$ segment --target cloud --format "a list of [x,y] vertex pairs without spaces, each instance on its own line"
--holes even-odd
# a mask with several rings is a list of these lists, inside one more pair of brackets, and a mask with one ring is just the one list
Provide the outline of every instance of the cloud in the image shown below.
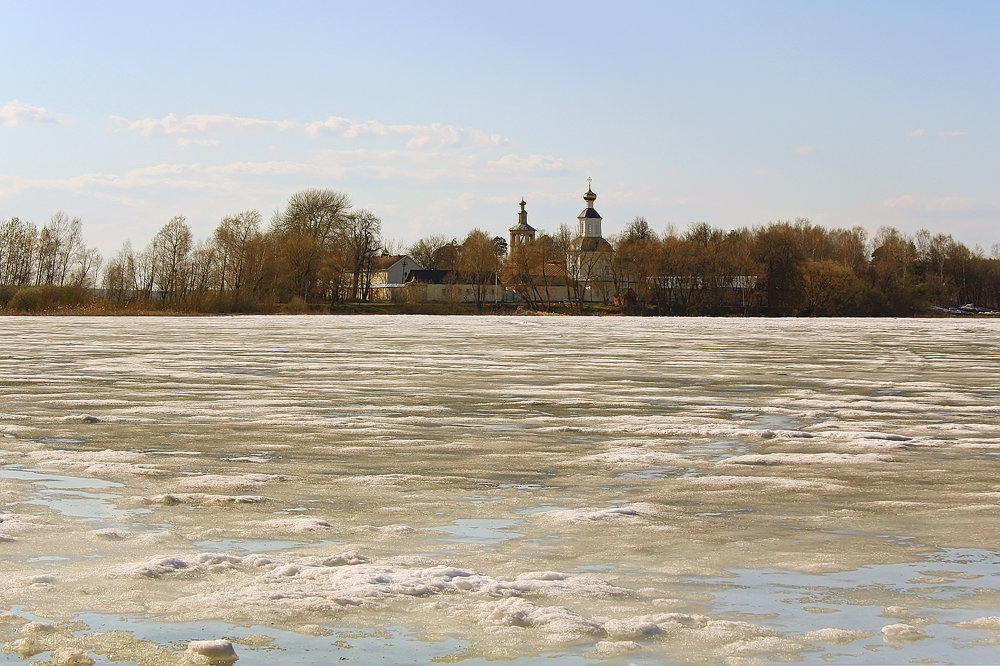
[[534,154],[526,156],[509,154],[489,163],[493,167],[501,171],[520,174],[544,171],[549,172],[566,170],[566,164],[564,160],[550,155],[542,155]]
[[883,206],[892,210],[902,212],[931,213],[983,213],[1000,211],[1000,205],[980,200],[954,196],[926,196],[905,195],[891,199],[883,200]]
[[939,137],[950,138],[954,138],[964,136],[968,134],[968,132],[955,130],[950,130],[946,131],[941,131],[937,133]]
[[296,122],[289,120],[269,120],[235,116],[227,114],[196,114],[179,117],[172,113],[159,119],[149,117],[133,121],[119,116],[111,116],[112,120],[120,130],[135,132],[142,136],[162,136],[177,137],[180,145],[191,145],[195,143],[194,137],[230,132],[257,131],[286,131],[296,128]]
[[485,148],[494,148],[510,144],[510,140],[497,134],[436,123],[422,125],[408,124],[387,124],[373,120],[360,122],[345,117],[329,116],[325,120],[308,123],[305,127],[306,134],[316,137],[332,135],[344,139],[353,139],[370,137],[385,138],[399,137],[407,139],[406,146],[411,148],[462,147]]
[[179,146],[191,146],[214,147],[220,146],[223,143],[218,139],[195,139],[187,137],[183,137],[176,139]]
[[914,137],[921,137],[925,135],[927,131],[923,128],[919,128],[910,132],[909,136]]
[[[407,147],[413,149],[464,148],[489,149],[509,145],[512,141],[498,134],[438,123],[424,124],[387,124],[375,120],[357,121],[344,117],[330,115],[324,120],[305,123],[304,130],[311,137],[331,136],[349,140],[372,137],[386,139],[403,138]],[[266,131],[284,132],[301,126],[293,120],[269,120],[235,116],[227,114],[196,114],[180,117],[172,113],[159,118],[148,117],[137,120],[131,120],[118,116],[110,117],[120,131],[131,131],[143,136],[166,136],[175,138],[180,146],[215,146],[220,144],[219,139],[199,137],[212,137],[225,132]]]
[[15,99],[0,107],[0,125],[7,127],[18,127],[36,124],[56,124],[60,122],[60,115],[41,107],[30,105]]
[[797,154],[803,155],[810,154],[816,151],[816,149],[813,145],[805,144],[796,148],[794,151]]

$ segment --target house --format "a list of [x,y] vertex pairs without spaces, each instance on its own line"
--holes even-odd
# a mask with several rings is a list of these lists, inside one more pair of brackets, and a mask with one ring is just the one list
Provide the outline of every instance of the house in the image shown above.
[[423,270],[423,266],[416,260],[408,255],[391,255],[386,251],[381,256],[374,258],[372,265],[370,282],[371,296],[373,300],[393,300],[397,292],[403,289],[408,275],[412,270]]
[[484,284],[476,284],[461,282],[458,273],[452,270],[414,270],[409,272],[403,295],[410,302],[494,303],[503,300],[503,288],[495,274]]

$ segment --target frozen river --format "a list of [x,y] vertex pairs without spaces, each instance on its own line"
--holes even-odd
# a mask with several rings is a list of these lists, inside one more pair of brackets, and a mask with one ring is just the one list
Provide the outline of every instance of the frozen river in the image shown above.
[[228,639],[239,655],[238,664],[485,662],[504,658],[523,663],[990,663],[1000,656],[1000,320],[828,320],[314,316],[214,318],[0,318],[0,662],[168,664],[208,658],[183,652],[191,640]]

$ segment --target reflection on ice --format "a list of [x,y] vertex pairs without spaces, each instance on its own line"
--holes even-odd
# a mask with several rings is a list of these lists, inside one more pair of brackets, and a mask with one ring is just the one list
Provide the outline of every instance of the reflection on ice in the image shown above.
[[456,519],[452,524],[436,528],[450,535],[453,540],[471,543],[486,544],[497,544],[510,539],[519,537],[524,535],[510,530],[520,521],[505,519]]
[[114,501],[117,497],[111,494],[96,492],[96,489],[122,488],[123,484],[98,479],[61,475],[40,471],[26,469],[21,466],[0,466],[0,479],[14,479],[27,482],[35,488],[32,498],[23,500],[26,504],[38,504],[68,516],[99,520],[109,520],[120,519],[142,512],[138,510],[125,511],[116,508]]
[[[1000,587],[1000,553],[976,549],[949,549],[925,554],[916,562],[866,566],[858,569],[819,575],[775,569],[731,570],[727,576],[700,582],[717,588],[713,595],[713,606],[719,614],[747,619],[764,618],[768,624],[792,631],[801,631],[820,642],[860,642],[865,652],[852,655],[838,651],[837,663],[908,662],[921,659],[947,662],[955,659],[954,644],[962,644],[961,661],[965,663],[987,663],[995,660],[997,645],[992,641],[984,642],[974,636],[976,631],[993,631],[1000,626],[981,616],[983,605],[993,605]],[[885,659],[864,658],[864,654],[886,653]],[[840,629],[835,635],[829,628],[832,624]],[[879,634],[871,632],[882,624]]]

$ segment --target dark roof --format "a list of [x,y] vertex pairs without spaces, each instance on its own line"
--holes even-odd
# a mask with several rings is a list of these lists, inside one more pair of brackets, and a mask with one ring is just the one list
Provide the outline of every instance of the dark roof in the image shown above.
[[570,247],[570,251],[598,252],[612,252],[612,248],[609,242],[602,237],[590,236],[578,236],[571,241]]
[[410,282],[430,284],[443,284],[456,282],[457,275],[453,270],[430,270],[424,269],[422,270],[413,270],[409,272],[406,281]]
[[585,208],[578,217],[578,219],[584,218],[595,219],[602,219],[598,212],[592,208]]
[[372,263],[372,270],[386,270],[398,261],[403,258],[403,255],[380,255],[382,256],[375,257]]
[[508,230],[510,231],[535,231],[535,229],[525,222],[526,223],[519,223]]

